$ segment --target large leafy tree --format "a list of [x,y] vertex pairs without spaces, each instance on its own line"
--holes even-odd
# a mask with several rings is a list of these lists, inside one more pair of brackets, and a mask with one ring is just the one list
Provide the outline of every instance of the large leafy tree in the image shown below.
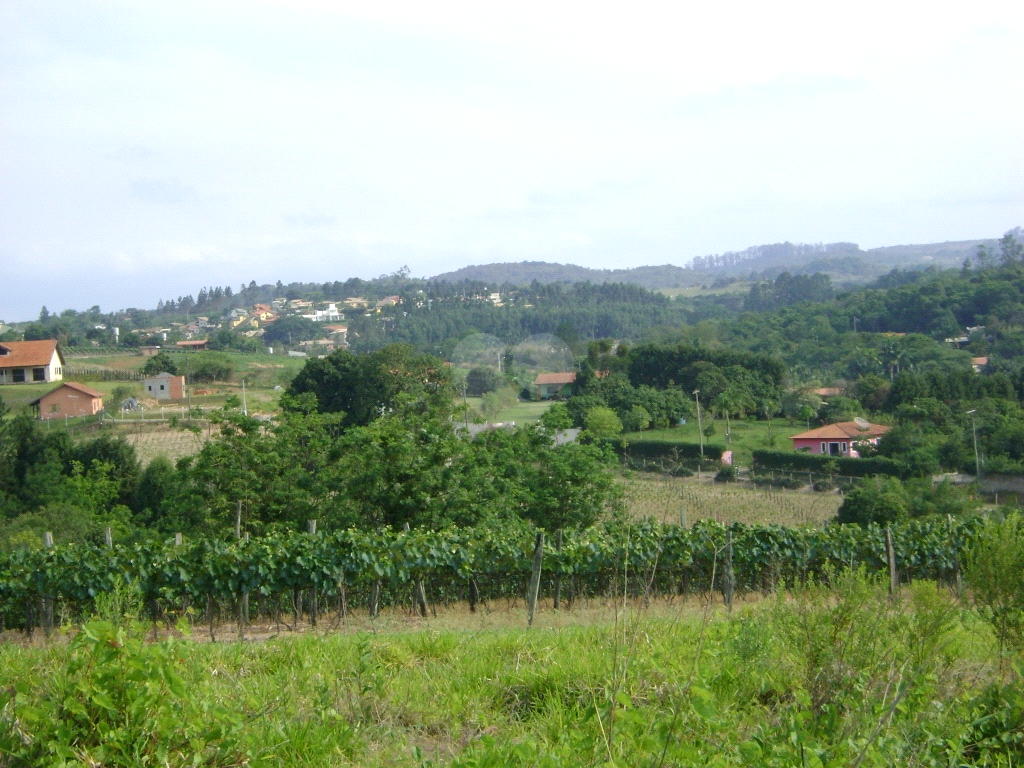
[[310,360],[292,382],[289,393],[294,396],[310,393],[316,397],[318,410],[325,413],[344,412],[344,426],[365,426],[386,413],[400,411],[411,414],[426,414],[451,415],[455,394],[449,368],[436,356],[418,353],[409,345],[393,345],[363,356],[342,349],[322,359]]

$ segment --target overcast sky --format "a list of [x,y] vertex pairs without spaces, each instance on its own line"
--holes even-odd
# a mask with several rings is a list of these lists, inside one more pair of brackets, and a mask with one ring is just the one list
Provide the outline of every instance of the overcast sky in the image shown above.
[[857,242],[863,247],[996,236],[1024,222],[1024,4],[1018,2],[698,3],[467,3],[171,2],[0,2],[0,320],[32,319],[40,309],[149,307],[209,285],[369,278],[408,265],[416,277],[493,261],[549,260],[604,268],[687,262],[691,257],[771,242]]

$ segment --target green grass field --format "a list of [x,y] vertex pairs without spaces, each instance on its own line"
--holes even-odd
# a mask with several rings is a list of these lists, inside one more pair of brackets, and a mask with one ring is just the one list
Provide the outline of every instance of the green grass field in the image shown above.
[[[752,461],[752,451],[759,449],[766,449],[783,451],[792,450],[792,442],[787,438],[807,430],[806,424],[800,423],[791,426],[783,419],[773,419],[770,434],[767,422],[736,419],[730,419],[731,443],[726,442],[726,420],[716,418],[711,420],[704,415],[703,426],[713,425],[714,433],[709,437],[704,438],[705,445],[715,445],[734,452],[734,462],[737,466],[749,467]],[[630,433],[623,436],[628,440],[664,441],[669,442],[679,441],[697,444],[700,438],[696,418],[685,425],[663,430],[651,430],[638,433]]]
[[[517,425],[536,422],[551,405],[552,401],[520,401],[515,404],[502,409],[492,421],[499,422],[507,422],[514,421]],[[473,412],[481,413],[482,398],[470,397],[466,400]]]
[[464,605],[423,620],[397,614],[380,620],[350,619],[318,632],[290,633],[256,642],[142,641],[145,625],[132,633],[93,623],[69,645],[70,632],[44,647],[0,644],[0,765],[53,765],[62,753],[76,765],[361,766],[683,766],[1018,765],[1021,682],[1001,676],[990,629],[949,591],[921,581],[893,601],[880,581],[841,575],[828,589],[810,585],[778,600],[750,594],[727,613],[718,600],[648,604],[618,597],[557,612],[544,605],[532,629],[526,629],[522,606],[467,612]]

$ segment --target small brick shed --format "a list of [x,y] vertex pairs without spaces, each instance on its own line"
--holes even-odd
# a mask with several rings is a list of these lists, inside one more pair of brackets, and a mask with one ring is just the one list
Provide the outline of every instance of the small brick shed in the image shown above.
[[62,385],[33,401],[31,405],[37,408],[40,419],[44,420],[56,418],[89,416],[99,413],[103,408],[103,393],[79,383],[75,382],[64,382]]

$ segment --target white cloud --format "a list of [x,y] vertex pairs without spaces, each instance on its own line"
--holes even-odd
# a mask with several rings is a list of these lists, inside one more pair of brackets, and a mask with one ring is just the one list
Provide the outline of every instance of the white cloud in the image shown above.
[[[605,266],[686,260],[693,255],[779,240],[855,240],[866,246],[993,235],[1021,223],[1024,152],[1018,134],[1024,115],[1016,81],[1023,68],[1024,10],[996,1],[921,10],[918,3],[585,4],[581,3],[304,3],[103,3],[62,8],[12,3],[0,9],[0,259],[23,280],[41,262],[84,274],[97,266],[143,277],[159,263],[162,295],[186,293],[216,281],[330,279],[381,274],[408,262],[419,275],[493,258],[543,258]],[[89,282],[71,279],[61,290],[71,304],[92,305]],[[125,304],[152,285],[120,285]],[[32,315],[46,297],[26,298]]]

